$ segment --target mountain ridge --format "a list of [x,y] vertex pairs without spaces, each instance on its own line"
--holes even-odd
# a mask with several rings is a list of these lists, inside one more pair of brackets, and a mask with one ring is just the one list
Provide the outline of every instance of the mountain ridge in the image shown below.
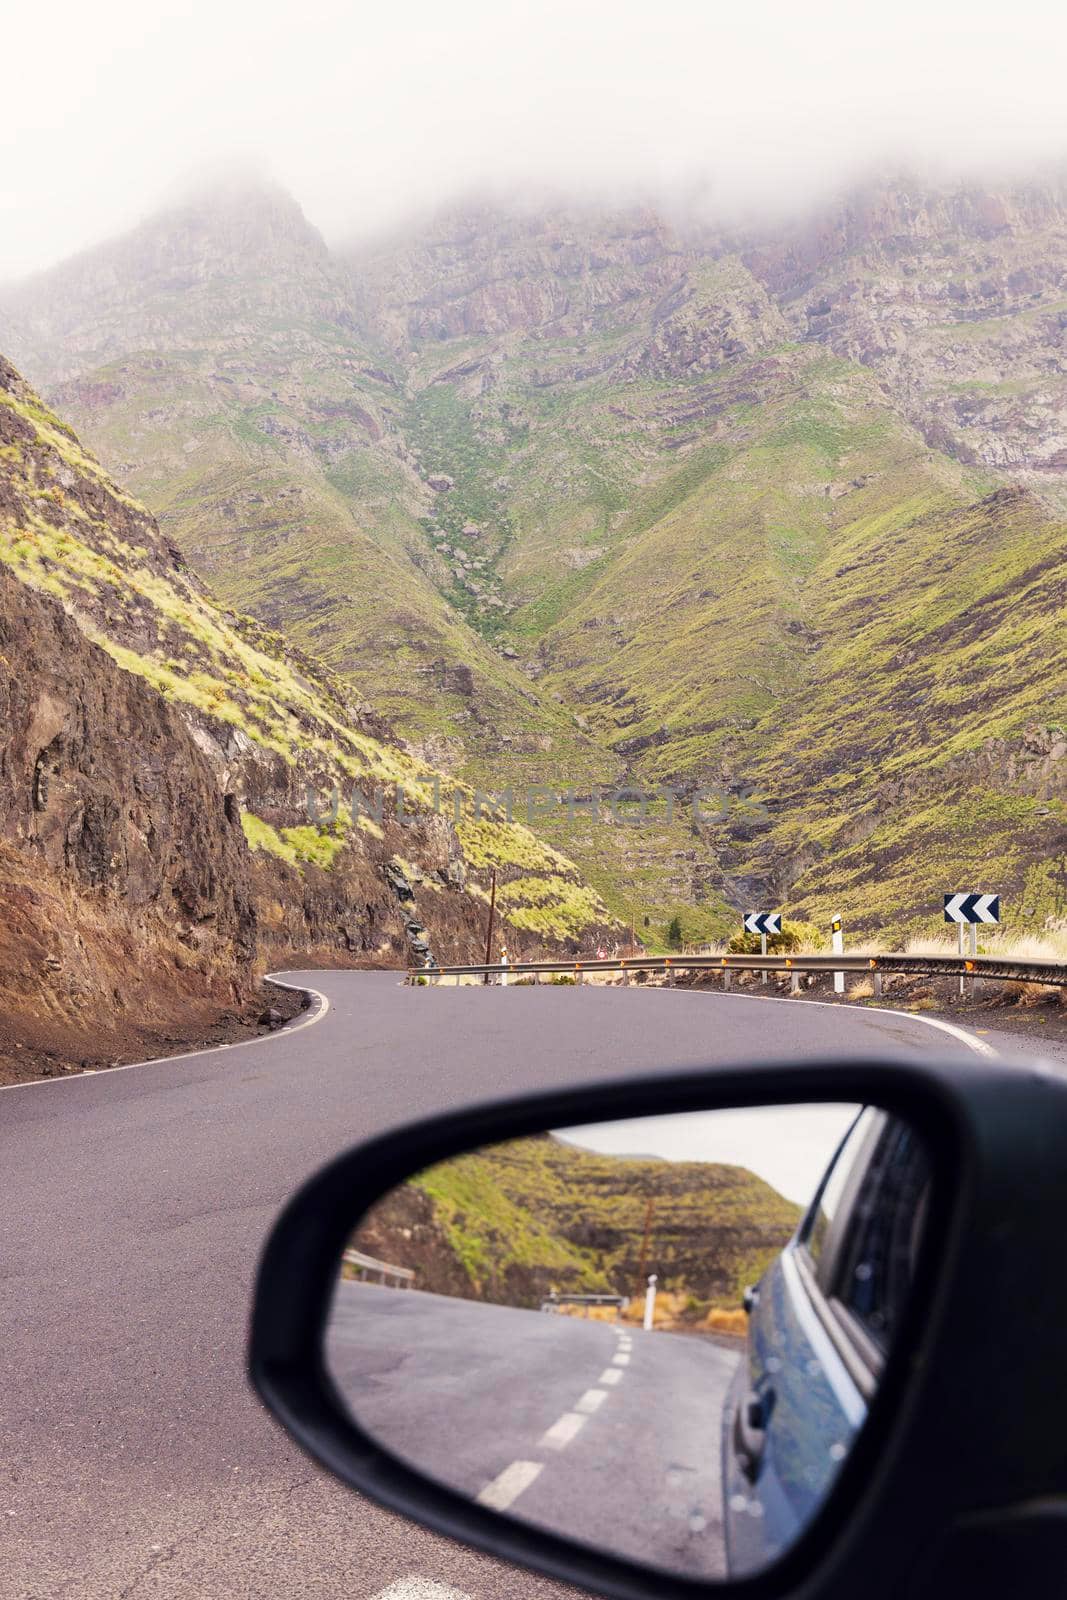
[[[229,597],[309,643],[436,759],[483,788],[542,783],[586,793],[662,783],[726,795],[726,823],[682,830],[659,814],[656,837],[555,817],[540,824],[625,919],[639,897],[656,924],[699,901],[707,935],[724,931],[749,895],[775,896],[820,919],[828,908],[812,852],[855,872],[852,810],[828,815],[847,775],[807,762],[811,790],[787,816],[789,738],[814,739],[788,701],[793,685],[830,704],[841,630],[861,637],[872,621],[851,573],[878,574],[876,636],[893,635],[891,563],[935,562],[956,611],[939,619],[936,583],[914,599],[911,627],[954,669],[954,640],[968,637],[967,596],[942,556],[962,530],[1009,563],[1000,577],[1030,632],[1048,622],[1046,685],[1010,716],[1010,632],[985,604],[997,714],[967,718],[952,695],[934,695],[932,715],[912,719],[906,643],[887,653],[881,677],[855,679],[885,727],[898,720],[903,769],[932,771],[927,800],[951,808],[968,783],[940,757],[981,752],[1047,881],[1034,916],[1063,917],[1061,725],[1067,672],[1057,634],[1067,431],[1066,199],[1063,184],[1004,193],[961,186],[934,192],[902,180],[842,197],[810,218],[770,232],[673,224],[649,210],[507,213],[476,205],[355,250],[328,252],[295,208],[283,213],[330,286],[324,299],[248,320],[259,284],[207,275],[203,312],[125,284],[124,353],[54,386],[112,460],[120,458],[175,540]],[[861,912],[868,926],[913,927],[931,913],[944,856],[931,849],[932,870]],[[860,716],[849,807],[875,811],[897,780],[879,784],[877,718]],[[953,858],[961,873],[978,873],[985,858],[1021,893],[1030,872],[999,826]],[[42,332],[58,298],[53,279],[0,299],[0,314]],[[1036,587],[1003,540],[1053,565]],[[758,791],[772,817],[769,829],[745,814],[744,794]],[[93,338],[92,295],[64,308]],[[985,581],[963,547],[958,570]],[[285,249],[271,294],[288,284]],[[859,870],[876,874],[877,839]]]

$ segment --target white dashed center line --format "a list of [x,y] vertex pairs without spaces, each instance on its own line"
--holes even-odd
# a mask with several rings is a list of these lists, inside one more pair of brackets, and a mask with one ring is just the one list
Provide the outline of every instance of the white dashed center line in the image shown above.
[[600,1385],[615,1385],[620,1382],[623,1374],[620,1369],[613,1367],[607,1367],[597,1380]]
[[543,1469],[543,1463],[519,1460],[512,1463],[480,1491],[477,1497],[478,1503],[498,1511],[506,1510],[530,1484],[534,1482]]
[[593,1388],[586,1391],[576,1403],[575,1410],[580,1413],[591,1415],[599,1408],[607,1397],[607,1390],[599,1388]]
[[471,1600],[470,1596],[463,1592],[431,1580],[414,1575],[410,1575],[394,1582],[375,1596],[371,1600]]
[[611,1359],[614,1366],[623,1367],[629,1364],[631,1358],[629,1352],[625,1351],[620,1351]]
[[540,1442],[543,1447],[560,1450],[570,1443],[585,1424],[588,1418],[574,1410],[563,1414],[546,1432]]

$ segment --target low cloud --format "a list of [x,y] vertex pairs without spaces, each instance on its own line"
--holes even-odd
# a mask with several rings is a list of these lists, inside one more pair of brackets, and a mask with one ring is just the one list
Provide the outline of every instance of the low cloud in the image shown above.
[[875,167],[905,165],[939,177],[1024,174],[1067,154],[1062,78],[1065,14],[1026,0],[1010,9],[952,0],[875,8],[818,0],[805,7],[762,0],[729,9],[703,1],[553,0],[507,5],[481,0],[375,8],[322,0],[298,8],[272,0],[221,6],[201,0],[152,12],[131,0],[102,0],[81,14],[21,12],[6,24],[5,118],[0,147],[0,280],[31,271],[134,222],[180,185],[234,165],[273,176],[291,190],[331,241],[372,233],[478,186],[510,198],[545,186],[606,203],[642,196],[716,216],[799,209]]

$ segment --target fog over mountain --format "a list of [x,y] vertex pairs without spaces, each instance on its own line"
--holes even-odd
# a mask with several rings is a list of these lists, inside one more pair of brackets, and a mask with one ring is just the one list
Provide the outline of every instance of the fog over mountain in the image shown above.
[[129,0],[104,0],[62,18],[24,8],[6,24],[5,53],[20,69],[7,74],[0,152],[0,281],[18,278],[111,235],[220,170],[275,178],[294,194],[332,245],[374,232],[478,189],[508,198],[550,188],[612,204],[650,197],[660,207],[723,219],[741,212],[800,209],[874,167],[919,168],[926,177],[1016,176],[1060,163],[1067,149],[1062,97],[1064,15],[1035,0],[1004,9],[949,0],[933,7],[910,0],[878,13],[828,0],[797,9],[767,0],[725,13],[698,0],[665,0],[658,5],[551,0],[502,8],[481,0],[377,9],[313,0],[298,17],[279,0],[220,8],[199,0],[176,11],[145,10]]

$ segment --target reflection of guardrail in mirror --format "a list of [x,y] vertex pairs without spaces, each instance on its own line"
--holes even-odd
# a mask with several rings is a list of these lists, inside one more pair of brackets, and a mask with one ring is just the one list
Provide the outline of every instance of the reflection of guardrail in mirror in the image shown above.
[[628,1296],[597,1294],[558,1294],[553,1291],[541,1301],[540,1311],[551,1313],[559,1313],[564,1306],[585,1307],[587,1316],[590,1308],[606,1307],[615,1309],[616,1317],[628,1308],[630,1301]]
[[[416,1276],[413,1270],[386,1263],[355,1249],[347,1249],[343,1255],[343,1263],[356,1269],[353,1275],[361,1282],[376,1282],[383,1285],[391,1285],[398,1288],[410,1288]],[[367,1275],[373,1273],[379,1274],[376,1278]]]

